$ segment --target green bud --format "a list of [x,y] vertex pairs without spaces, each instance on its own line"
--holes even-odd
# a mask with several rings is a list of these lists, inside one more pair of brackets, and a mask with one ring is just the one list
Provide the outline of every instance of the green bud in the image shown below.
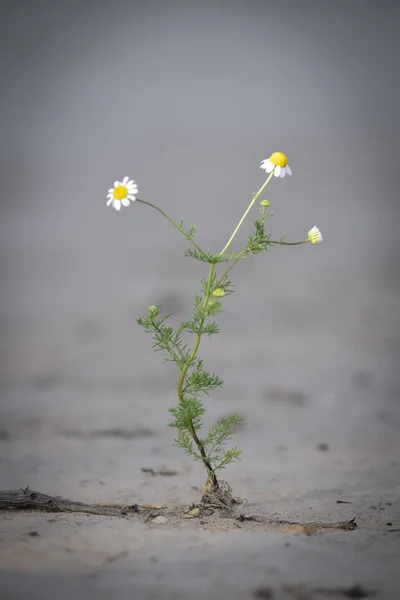
[[158,308],[154,305],[150,305],[148,308],[148,312],[151,317],[152,317],[156,316],[158,312]]
[[213,292],[213,296],[217,297],[221,297],[225,296],[225,292],[222,288],[218,288]]
[[268,200],[262,200],[260,203],[261,206],[264,207],[270,207],[270,204]]

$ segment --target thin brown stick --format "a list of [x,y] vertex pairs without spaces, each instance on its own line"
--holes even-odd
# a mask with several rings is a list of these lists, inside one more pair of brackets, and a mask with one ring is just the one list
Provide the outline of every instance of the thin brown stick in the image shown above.
[[[28,487],[17,490],[0,490],[0,510],[15,510],[19,511],[28,510],[36,510],[44,512],[83,513],[96,515],[113,516],[117,516],[122,517],[134,513],[140,512],[140,508],[137,504],[130,505],[108,504],[87,504],[59,497],[50,496],[37,491],[32,490]],[[144,509],[149,507],[141,507]]]

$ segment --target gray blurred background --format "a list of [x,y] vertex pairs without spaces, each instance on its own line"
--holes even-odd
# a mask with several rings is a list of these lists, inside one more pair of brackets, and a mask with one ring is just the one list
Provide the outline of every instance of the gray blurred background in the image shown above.
[[[305,440],[335,439],[331,423],[349,423],[360,432],[359,449],[385,447],[400,428],[398,367],[400,352],[399,206],[398,195],[399,130],[398,3],[389,1],[277,1],[179,2],[105,0],[101,2],[3,2],[1,20],[2,94],[0,154],[2,186],[0,232],[1,270],[1,414],[4,436],[45,436],[45,425],[93,427],[101,419],[119,426],[136,422],[163,431],[177,373],[152,352],[150,340],[134,321],[151,303],[162,302],[176,321],[187,318],[205,266],[183,257],[186,242],[156,213],[139,203],[119,213],[106,207],[106,194],[113,181],[129,174],[138,184],[141,198],[158,204],[174,219],[198,224],[198,244],[217,251],[224,245],[252,196],[265,179],[259,163],[277,149],[287,153],[294,176],[272,181],[263,197],[269,198],[275,218],[269,223],[275,236],[285,230],[287,239],[300,240],[316,224],[325,236],[323,245],[279,248],[238,265],[232,273],[237,292],[226,300],[220,337],[205,341],[200,354],[227,382],[210,403],[211,418],[228,409],[246,414],[252,436],[243,437],[247,467],[268,452],[271,406],[276,398],[311,398],[310,412],[303,422]],[[49,469],[31,456],[32,440],[27,450],[10,449],[1,481],[11,488],[29,473],[35,486],[49,489]],[[292,427],[300,420],[295,408],[275,415],[290,444]],[[76,480],[76,467],[64,471],[57,491],[64,491],[62,480]],[[249,219],[234,245],[238,250],[250,231]],[[353,436],[345,427],[341,443],[355,444]],[[168,448],[172,432],[162,433]],[[71,449],[60,448],[60,462]]]

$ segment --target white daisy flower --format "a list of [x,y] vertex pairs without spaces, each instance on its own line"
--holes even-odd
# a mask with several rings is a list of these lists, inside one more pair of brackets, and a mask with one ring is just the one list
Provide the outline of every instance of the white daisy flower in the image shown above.
[[315,226],[308,232],[308,240],[313,244],[318,244],[322,242],[323,241],[323,237],[319,229]]
[[291,169],[288,164],[288,159],[286,155],[281,152],[274,152],[269,158],[262,161],[260,168],[264,169],[267,173],[271,173],[273,171],[275,177],[279,177],[283,178],[286,174],[288,175],[292,175]]
[[121,208],[121,206],[128,207],[130,203],[136,200],[135,196],[138,192],[138,188],[132,179],[126,176],[122,181],[118,181],[114,182],[114,187],[108,190],[107,199],[107,206],[113,206],[118,212]]

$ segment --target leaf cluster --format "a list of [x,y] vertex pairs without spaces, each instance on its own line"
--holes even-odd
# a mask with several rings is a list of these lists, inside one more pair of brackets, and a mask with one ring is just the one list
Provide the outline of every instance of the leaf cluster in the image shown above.
[[209,264],[217,264],[223,262],[229,262],[237,258],[240,258],[239,253],[231,253],[227,254],[213,253],[209,251],[200,252],[194,248],[188,248],[185,252],[185,256]]
[[137,319],[138,324],[143,327],[146,332],[151,334],[153,339],[152,347],[157,351],[163,351],[166,361],[175,362],[179,369],[183,369],[190,356],[190,351],[187,345],[182,338],[182,334],[185,329],[185,322],[181,323],[179,327],[176,329],[166,323],[170,315],[159,316],[161,308],[161,305],[158,304],[149,308],[149,312],[143,317]]
[[[201,281],[201,291],[194,297],[192,318],[181,322],[177,327],[170,326],[169,315],[161,315],[162,308],[160,304],[149,307],[147,314],[137,320],[138,324],[153,337],[153,349],[164,352],[165,360],[174,362],[181,373],[177,386],[179,405],[169,409],[172,419],[169,425],[178,431],[175,443],[196,460],[204,463],[209,473],[225,467],[231,462],[240,458],[241,452],[236,446],[230,449],[225,449],[225,444],[229,439],[234,429],[243,419],[233,414],[223,417],[212,427],[204,438],[200,437],[205,409],[201,400],[223,384],[223,380],[215,373],[207,371],[202,360],[196,356],[199,341],[202,335],[210,336],[219,333],[219,326],[213,318],[222,312],[222,298],[233,292],[233,283],[226,278],[231,266],[220,279],[210,269],[210,276]],[[194,243],[194,248],[187,251],[186,255],[211,264],[237,260],[245,255],[246,251],[223,256],[216,254],[202,252]],[[196,335],[196,341],[191,349],[183,339],[186,333]],[[195,226],[191,225],[188,231],[184,233],[187,238],[194,242]],[[177,227],[183,231],[182,223]],[[218,290],[214,297],[214,290]]]
[[265,233],[264,219],[259,218],[253,221],[254,227],[254,233],[248,237],[248,242],[247,253],[252,254],[258,254],[267,251],[269,246],[272,245],[270,241],[271,235]]
[[[223,417],[215,424],[211,427],[206,437],[202,438],[196,437],[198,432],[201,428],[203,423],[202,418],[205,412],[203,405],[200,401],[192,397],[188,397],[176,407],[168,409],[174,418],[168,425],[178,430],[178,435],[175,441],[175,445],[183,449],[186,454],[192,457],[195,461],[207,463],[211,466],[213,474],[220,469],[224,468],[233,461],[240,459],[242,452],[237,446],[227,449],[224,446],[231,436],[236,426],[243,422],[243,418],[233,413]],[[196,436],[193,436],[190,424],[192,422]]]

